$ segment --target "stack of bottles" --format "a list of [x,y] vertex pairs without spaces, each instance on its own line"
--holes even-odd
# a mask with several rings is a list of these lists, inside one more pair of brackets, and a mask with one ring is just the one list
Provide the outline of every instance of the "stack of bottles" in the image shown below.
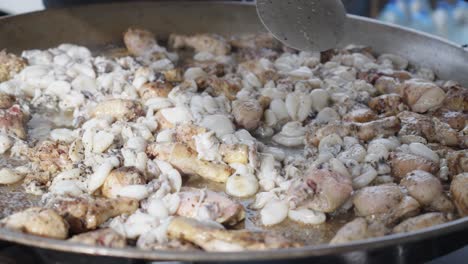
[[449,1],[439,0],[433,10],[429,0],[390,0],[384,8],[379,16],[379,20],[386,22],[408,27],[428,33],[437,35],[460,44],[468,44],[468,4],[465,0]]

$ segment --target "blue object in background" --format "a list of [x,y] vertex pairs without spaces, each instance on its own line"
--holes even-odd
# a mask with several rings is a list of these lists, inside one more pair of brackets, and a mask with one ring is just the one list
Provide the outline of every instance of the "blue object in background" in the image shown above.
[[406,16],[402,9],[397,5],[397,1],[395,0],[390,0],[384,8],[379,17],[379,20],[389,23],[401,25],[406,25],[407,21]]
[[456,23],[453,17],[453,13],[454,7],[447,2],[442,0],[438,0],[437,7],[433,13],[433,19],[435,27],[435,33],[440,36],[451,40],[454,36]]

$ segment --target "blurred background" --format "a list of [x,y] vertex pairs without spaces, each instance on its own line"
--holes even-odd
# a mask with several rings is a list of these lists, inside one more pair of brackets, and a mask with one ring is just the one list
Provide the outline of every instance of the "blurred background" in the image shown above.
[[[468,44],[468,2],[465,0],[343,0],[349,13],[376,18],[382,21],[392,23],[437,35],[450,40],[459,44]],[[16,14],[40,10],[44,8],[49,8],[87,3],[98,2],[126,1],[124,0],[0,0],[0,15],[11,14]],[[243,1],[250,2],[255,0],[245,0]]]

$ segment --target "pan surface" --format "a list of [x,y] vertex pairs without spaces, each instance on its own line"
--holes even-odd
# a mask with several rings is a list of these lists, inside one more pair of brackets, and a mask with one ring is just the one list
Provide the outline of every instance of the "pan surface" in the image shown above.
[[[101,48],[108,44],[115,44],[120,42],[122,32],[130,26],[146,28],[162,38],[171,33],[213,32],[227,35],[233,34],[263,32],[263,27],[257,17],[255,7],[249,4],[224,3],[220,2],[176,3],[165,2],[157,3],[139,2],[104,5],[85,6],[66,9],[50,10],[0,19],[0,47],[18,53],[27,49],[44,49],[63,43],[72,43],[97,48]],[[345,259],[355,256],[370,260],[373,254],[388,253],[396,259],[409,259],[411,254],[418,254],[430,258],[458,248],[468,243],[468,218],[464,218],[422,231],[405,234],[393,235],[336,246],[322,245],[269,251],[234,253],[216,253],[181,251],[143,251],[135,248],[117,249],[94,247],[38,237],[0,229],[0,239],[32,246],[69,252],[120,257],[160,260],[209,261],[242,261],[301,258],[310,257],[335,256]],[[459,81],[462,85],[468,85],[468,52],[453,44],[428,35],[350,15],[341,46],[355,44],[372,46],[376,53],[390,52],[406,57],[415,65],[420,65],[433,69],[439,78]],[[452,245],[443,244],[448,239]]]

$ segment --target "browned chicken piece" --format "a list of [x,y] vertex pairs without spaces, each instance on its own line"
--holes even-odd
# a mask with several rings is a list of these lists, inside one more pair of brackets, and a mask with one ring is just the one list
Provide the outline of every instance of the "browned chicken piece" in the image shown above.
[[206,72],[208,76],[207,78],[218,77],[220,78],[228,74],[230,74],[234,72],[234,65],[224,62],[219,61],[215,58],[208,60],[209,59],[205,60],[202,61],[189,58],[185,60],[184,68],[188,68],[195,67],[201,68],[204,72]]
[[92,117],[105,117],[109,116],[117,120],[130,121],[135,119],[138,117],[143,115],[144,113],[142,106],[139,102],[133,100],[121,99],[113,99],[111,100],[103,101],[97,104],[94,108],[90,113]]
[[402,86],[400,92],[403,99],[405,103],[409,105],[414,112],[420,113],[424,113],[430,110],[435,110],[439,108],[442,104],[445,99],[445,92],[439,87],[433,83],[429,82],[415,80],[413,79],[405,82]]
[[343,121],[348,122],[364,123],[372,121],[378,118],[375,112],[368,108],[361,108],[359,109],[353,110],[343,116]]
[[234,170],[226,164],[207,161],[198,159],[197,152],[186,145],[182,143],[156,143],[148,146],[146,151],[149,156],[168,162],[182,173],[192,175],[197,175],[203,178],[217,182],[225,183],[228,177],[233,174]]
[[28,65],[27,64],[25,60],[13,54],[9,53],[8,54],[5,50],[1,50],[3,51],[0,51],[0,82],[3,82],[8,80],[12,78],[14,74],[18,73],[24,68]]
[[126,247],[126,241],[125,237],[124,237],[113,230],[109,228],[105,228],[76,235],[70,238],[69,241],[74,242],[85,244],[93,246],[99,246],[115,248],[122,248]]
[[450,190],[454,202],[460,216],[465,217],[463,216],[468,216],[468,173],[461,173],[454,177],[451,183]]
[[250,60],[239,64],[238,71],[242,74],[253,73],[263,85],[267,82],[271,80],[278,80],[279,76],[276,72],[272,70],[266,69],[262,66],[258,60]]
[[25,140],[27,137],[27,130],[26,128],[27,116],[22,110],[19,105],[14,105],[7,109],[0,109],[0,130],[9,135],[20,138],[20,139]]
[[165,81],[173,83],[175,82],[178,83],[183,81],[183,77],[182,70],[179,68],[174,68],[176,69],[167,70],[162,72]]
[[444,107],[454,111],[468,111],[468,88],[462,86],[457,84],[458,85],[452,85],[446,88],[446,97],[443,103]]
[[7,94],[3,93],[0,92],[0,109],[7,109],[11,107],[12,107],[15,101],[15,97]]
[[155,118],[158,123],[158,129],[162,130],[174,128],[174,124],[168,120],[162,115],[161,110],[155,114]]
[[350,197],[353,190],[351,180],[345,176],[329,170],[312,167],[305,175],[305,177],[294,184],[293,183],[288,191],[290,196],[298,207],[303,205],[316,211],[329,213],[334,211],[338,208]]
[[463,149],[465,150],[453,151],[449,151],[446,156],[447,161],[447,165],[449,169],[449,176],[454,176],[463,173],[468,172],[468,149]]
[[191,36],[181,35],[175,34],[171,34],[169,38],[169,44],[172,48],[177,49],[189,47],[194,49],[197,52],[207,52],[211,53],[215,55],[225,55],[231,52],[231,47],[223,37],[215,34],[198,34]]
[[34,235],[59,239],[66,239],[68,235],[68,225],[61,216],[51,209],[48,209],[36,207],[32,207],[20,212],[15,213],[5,218],[0,221],[0,226]]
[[130,185],[138,185],[145,184],[146,182],[145,178],[139,170],[134,167],[120,167],[120,168],[112,170],[105,180],[101,188],[102,195],[108,198],[117,198],[119,190],[123,187]]
[[428,213],[420,215],[405,220],[393,228],[393,233],[404,233],[421,230],[433,226],[445,223],[449,221],[446,216],[442,213]]
[[194,136],[195,136],[209,132],[206,128],[192,124],[180,124],[175,127],[175,130],[173,136],[173,140],[176,142],[184,143],[188,145],[191,149],[196,149],[195,144]]
[[224,95],[228,99],[232,101],[236,99],[236,95],[241,89],[241,81],[234,79],[224,79],[212,76],[206,77],[201,77],[196,80],[199,89],[204,89],[208,91],[212,96],[219,96]]
[[184,187],[179,194],[180,199],[180,203],[178,208],[176,214],[180,216],[189,217],[204,220],[211,220],[223,224],[232,226],[243,220],[245,217],[245,212],[243,207],[240,203],[230,199],[224,195],[205,189],[200,189]]
[[174,217],[168,227],[168,235],[172,238],[190,242],[198,246],[207,251],[221,251],[225,252],[232,251],[257,250],[262,250],[280,248],[295,247],[300,246],[299,243],[289,241],[282,237],[275,235],[271,232],[254,232],[243,230],[226,230],[212,224],[195,220],[196,219],[181,217]]
[[387,225],[391,225],[400,219],[415,215],[419,212],[420,206],[418,202],[414,198],[405,195],[397,185],[379,185],[375,186],[365,187],[356,192],[354,196],[353,201],[355,207],[356,215],[365,217],[369,217],[372,219],[378,219]]
[[429,210],[433,210],[442,212],[449,213],[454,211],[454,207],[451,201],[444,193],[443,187],[439,179],[427,172],[419,170],[415,170],[406,175],[401,181],[400,185],[404,187],[408,190],[408,194],[414,198],[422,205],[428,207]]
[[379,114],[383,114],[385,116],[391,116],[395,115],[400,112],[406,110],[408,110],[408,107],[404,104],[400,95],[396,94],[392,93],[394,94],[386,94],[373,98],[369,101],[369,107],[375,111]]
[[233,36],[229,41],[230,45],[234,48],[241,49],[261,49],[263,48],[275,50],[279,50],[282,48],[282,44],[277,40],[269,33],[261,33],[257,34],[245,34],[238,36]]
[[392,176],[398,180],[402,179],[404,177],[409,173],[415,170],[420,170],[428,172],[432,174],[436,174],[439,170],[439,165],[432,161],[423,157],[401,152],[391,152],[390,155],[390,163],[392,174]]
[[147,101],[149,99],[157,97],[163,97],[167,98],[169,93],[173,90],[173,86],[170,82],[166,82],[156,81],[157,82],[145,83],[138,91],[138,93],[140,97],[143,101]]
[[452,128],[458,131],[462,130],[464,127],[468,125],[468,113],[465,113],[461,111],[453,111],[448,109],[442,108],[444,109],[440,109],[434,113],[434,116],[438,118],[441,122],[446,123]]
[[39,169],[44,172],[53,173],[59,172],[65,169],[72,169],[72,162],[69,157],[69,147],[67,143],[56,141],[43,141],[34,147],[28,150],[28,157],[30,161],[38,165]]
[[400,127],[399,119],[393,116],[365,123],[347,122],[332,122],[325,126],[320,128],[316,131],[308,131],[306,135],[306,140],[308,144],[312,144],[318,146],[319,142],[325,137],[331,134],[336,134],[340,136],[340,137],[351,136],[357,137],[361,140],[365,141],[369,141],[377,137],[387,137],[395,135],[399,131]]
[[234,117],[236,123],[238,127],[247,129],[248,130],[254,130],[258,127],[263,116],[263,108],[257,100],[253,99],[247,99],[245,100],[237,100],[232,103],[232,113]]
[[359,217],[350,222],[349,222],[339,229],[335,235],[329,243],[333,245],[346,243],[358,240],[362,240],[371,238],[375,237],[384,236],[387,232],[387,228],[382,224],[378,222],[371,222],[369,223],[366,219]]
[[392,77],[386,76],[377,77],[375,81],[374,87],[378,90],[377,91],[383,94],[392,94],[396,93],[399,94],[400,92],[400,82],[396,79]]
[[110,218],[125,214],[131,214],[138,209],[139,205],[138,201],[133,199],[125,198],[108,199],[104,198],[94,198],[86,196],[79,197],[60,197],[53,200],[47,206],[56,210],[59,214],[63,216],[70,226],[70,231],[75,234],[95,229]]
[[126,47],[131,54],[135,56],[140,56],[149,55],[154,49],[157,44],[154,34],[146,30],[133,28],[129,28],[124,34],[124,38],[123,39]]

